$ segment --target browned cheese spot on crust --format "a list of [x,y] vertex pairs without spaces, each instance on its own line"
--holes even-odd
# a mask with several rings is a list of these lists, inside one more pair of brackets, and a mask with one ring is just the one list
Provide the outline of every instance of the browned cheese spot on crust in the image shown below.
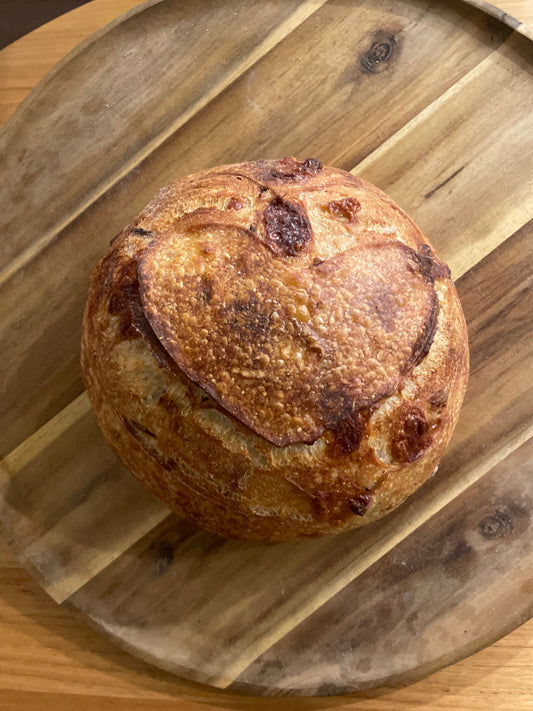
[[354,198],[344,198],[339,200],[329,201],[324,207],[324,211],[334,218],[343,222],[354,223],[358,221],[357,214],[361,208],[359,201]]
[[256,169],[257,177],[268,182],[277,182],[300,183],[316,176],[322,171],[322,165],[319,160],[312,158],[307,158],[305,161],[301,162],[292,157],[287,157],[272,163],[271,161],[259,162]]
[[235,197],[231,197],[228,201],[227,205],[227,209],[237,210],[237,211],[242,209],[243,207],[243,202],[237,198]]
[[356,448],[359,434],[357,416],[346,420],[354,411],[364,409],[396,390],[402,375],[412,366],[420,349],[420,334],[428,331],[427,324],[435,318],[435,295],[433,285],[424,272],[416,269],[415,251],[396,241],[355,247],[318,264],[310,257],[306,262],[275,254],[264,245],[260,235],[227,223],[199,223],[181,232],[169,230],[147,248],[139,263],[140,292],[146,316],[157,337],[184,373],[212,396],[225,409],[267,440],[279,446],[295,442],[313,443],[327,428],[337,430],[341,448]]
[[433,437],[424,413],[420,407],[412,404],[405,404],[399,407],[396,416],[397,420],[391,444],[391,449],[394,460],[399,463],[408,463],[416,461],[429,447],[432,443]]
[[276,254],[280,256],[295,256],[307,247],[312,239],[311,227],[303,210],[300,206],[285,200],[278,195],[271,200],[264,213],[263,220],[265,234],[264,239],[266,245]]
[[432,407],[437,410],[440,411],[444,409],[447,403],[449,394],[449,389],[447,386],[446,388],[439,390],[431,395],[429,402]]
[[421,273],[429,282],[434,283],[435,279],[441,277],[449,279],[451,275],[450,269],[447,265],[436,258],[432,251],[431,247],[427,244],[422,244],[419,252],[413,252],[412,257],[413,263],[411,267],[414,271]]
[[364,492],[352,498],[349,502],[349,506],[351,510],[354,514],[358,516],[362,516],[365,514],[371,503],[373,496],[372,492]]
[[363,516],[371,505],[373,497],[372,490],[360,487],[352,481],[344,477],[340,477],[331,483],[328,489],[316,489],[310,494],[312,499],[317,517],[322,520],[341,521],[352,515]]
[[341,410],[332,417],[334,423],[331,429],[332,436],[329,447],[330,454],[336,457],[348,455],[359,448],[365,434],[367,421],[371,413],[372,408],[361,410],[350,411],[351,402],[346,402],[344,411],[350,413],[340,420]]

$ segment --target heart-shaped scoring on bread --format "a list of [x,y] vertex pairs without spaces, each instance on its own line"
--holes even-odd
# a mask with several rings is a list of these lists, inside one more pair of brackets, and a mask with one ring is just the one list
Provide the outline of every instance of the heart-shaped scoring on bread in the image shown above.
[[353,412],[370,406],[397,389],[403,376],[427,353],[435,332],[439,305],[433,282],[441,266],[428,247],[420,253],[400,242],[375,233],[367,234],[359,244],[324,261],[313,256],[312,244],[301,245],[293,254],[279,254],[279,244],[269,244],[269,230],[247,229],[207,214],[200,214],[158,236],[143,253],[138,266],[139,286],[144,312],[156,336],[182,371],[243,423],[277,446],[298,442],[312,443],[328,428],[334,429]]
[[439,260],[421,230],[392,199],[364,180],[310,158],[302,162],[291,157],[216,166],[163,186],[144,209],[116,238],[92,274],[82,335],[82,363],[84,379],[102,431],[117,454],[145,486],[175,512],[220,535],[259,541],[279,541],[336,533],[373,522],[405,501],[435,470],[455,427],[468,378],[468,345],[466,325],[448,267]]

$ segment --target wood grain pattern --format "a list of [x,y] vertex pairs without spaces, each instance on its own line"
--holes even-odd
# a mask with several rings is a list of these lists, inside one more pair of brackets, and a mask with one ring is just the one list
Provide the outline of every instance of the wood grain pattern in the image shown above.
[[[409,205],[416,219],[433,238],[436,248],[451,267],[454,277],[458,278],[527,221],[533,213],[533,176],[528,168],[533,160],[533,146],[522,142],[522,136],[533,135],[533,118],[530,75],[533,57],[533,43],[520,35],[513,35],[499,50],[488,57],[354,169],[357,174],[381,186],[403,205]],[[509,147],[502,156],[501,142]],[[491,96],[489,107],[483,97]]]
[[[5,280],[20,263],[15,259],[24,249],[30,249],[23,262],[29,261],[66,226],[181,126],[287,35],[325,0],[296,0],[249,6],[237,0],[212,0],[203,4],[200,16],[195,3],[148,2],[143,9],[132,13],[105,34],[105,41],[91,43],[53,71],[34,93],[30,108],[15,113],[2,135],[0,149],[5,152],[4,176],[8,175],[5,220],[11,238],[0,263],[0,269],[12,264],[2,276]],[[53,200],[53,210],[43,211],[34,207]],[[66,94],[73,111],[66,110],[63,102],[56,99]],[[92,91],[78,78],[89,75]]]
[[[533,530],[530,511],[533,503],[530,481],[533,447],[531,441],[516,450],[467,491],[444,508],[421,529],[408,537],[254,662],[237,678],[232,687],[258,690],[284,688],[308,690],[315,687],[319,693],[360,690],[380,679],[381,685],[391,685],[398,678],[402,680],[418,678],[451,659],[468,654],[528,619],[533,611],[533,551],[529,543]],[[315,636],[317,629],[323,630],[320,641],[321,654],[317,661]],[[487,624],[486,609],[491,609],[494,618]],[[522,565],[515,566],[516,546]],[[512,614],[508,612],[509,599],[513,600]],[[505,586],[501,585],[500,575],[506,578]],[[530,572],[524,579],[524,568]]]
[[[267,5],[262,26],[244,33],[241,63],[229,41],[219,43],[214,64],[197,63],[190,88],[152,80],[163,55],[180,69],[189,55],[173,45],[172,12],[182,23],[192,4],[152,3],[80,50],[45,83],[8,126],[10,176],[27,183],[25,190],[8,193],[7,209],[26,215],[29,229],[14,231],[0,285],[6,375],[2,401],[2,525],[20,546],[44,587],[58,600],[67,600],[127,645],[164,667],[225,687],[327,693],[412,678],[454,660],[507,631],[529,615],[531,561],[523,489],[527,480],[532,398],[523,385],[531,380],[528,252],[531,248],[531,113],[531,42],[464,3],[362,3],[351,8],[331,1]],[[308,150],[324,160],[354,169],[390,192],[418,220],[454,268],[469,323],[472,346],[472,381],[460,428],[437,477],[404,508],[358,537],[261,547],[224,542],[174,518],[137,488],[103,445],[81,392],[79,373],[79,326],[88,270],[114,233],[170,178],[213,163]],[[349,602],[358,591],[388,589],[390,560],[401,554],[411,575],[395,577],[405,601],[388,636],[372,628],[361,636],[360,649],[382,649],[382,664],[361,669],[350,662],[358,652],[333,634],[323,642],[327,657],[343,660],[316,668],[316,633],[335,616],[355,634],[359,628]],[[498,541],[481,546],[470,498],[475,491],[490,517],[495,511],[494,496],[506,501],[502,526],[512,513],[512,534],[503,532],[518,565],[504,559]],[[70,128],[46,109],[62,101],[63,81],[73,88],[71,108],[109,91],[119,100],[89,117],[80,112]],[[144,56],[144,76],[124,61],[110,79],[108,70],[116,48],[110,38],[120,37],[125,57]],[[130,107],[139,122],[133,132],[124,117],[131,88],[145,95],[153,111]],[[225,16],[223,3],[212,2],[209,11],[227,23],[228,38],[247,10],[238,2],[236,20]],[[456,605],[424,608],[426,597],[445,587]],[[77,87],[91,58],[103,66],[98,83]],[[146,26],[162,38],[160,58],[140,41]],[[211,48],[201,21],[192,30],[194,44],[204,55]],[[413,644],[401,654],[383,654],[384,645],[406,637]],[[456,631],[471,614],[474,596],[478,610],[466,640]],[[96,152],[101,157],[68,182],[69,164],[81,166]],[[448,524],[447,542],[459,541],[455,558],[437,538]],[[504,585],[495,585],[482,573],[494,562]],[[377,61],[371,51],[378,38],[389,61]],[[484,611],[496,607],[501,613],[496,626]],[[204,595],[214,579],[220,591],[216,597]],[[155,610],[142,624],[138,623],[149,602]],[[20,145],[33,149],[21,162]],[[84,140],[95,119],[100,128]],[[463,541],[476,550],[475,562]],[[303,643],[308,654],[294,653]],[[115,521],[109,512],[124,511]]]

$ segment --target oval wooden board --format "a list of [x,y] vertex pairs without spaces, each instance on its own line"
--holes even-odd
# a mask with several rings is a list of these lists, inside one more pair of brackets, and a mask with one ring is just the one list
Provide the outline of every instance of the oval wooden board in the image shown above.
[[[476,4],[414,0],[273,0],[251,4],[243,0],[148,2],[82,44],[39,84],[6,126],[2,136],[1,212],[5,222],[0,282],[2,364],[0,518],[3,531],[45,589],[59,603],[75,609],[131,651],[175,673],[220,687],[260,693],[328,694],[406,682],[463,657],[507,632],[531,616],[533,583],[531,460],[533,305],[528,295],[533,259],[533,43],[516,23]],[[309,156],[354,171],[387,191],[414,216],[452,268],[468,320],[471,352],[471,380],[459,425],[437,475],[399,510],[365,530],[319,540],[273,545],[225,541],[177,518],[144,491],[105,446],[83,391],[79,364],[80,325],[89,271],[115,234],[141,209],[158,187],[174,178],[214,164],[288,155]]]

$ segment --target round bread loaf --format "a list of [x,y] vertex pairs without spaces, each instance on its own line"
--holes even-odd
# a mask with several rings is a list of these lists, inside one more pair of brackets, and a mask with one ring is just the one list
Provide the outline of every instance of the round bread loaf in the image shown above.
[[335,533],[374,521],[400,504],[434,473],[456,423],[468,379],[467,333],[460,303],[447,266],[440,261],[419,228],[392,200],[374,186],[342,170],[322,166],[318,160],[286,158],[222,166],[181,179],[160,190],[143,212],[112,241],[110,251],[93,270],[83,327],[82,364],[87,390],[103,433],[116,454],[149,490],[176,512],[225,537],[272,541]]

